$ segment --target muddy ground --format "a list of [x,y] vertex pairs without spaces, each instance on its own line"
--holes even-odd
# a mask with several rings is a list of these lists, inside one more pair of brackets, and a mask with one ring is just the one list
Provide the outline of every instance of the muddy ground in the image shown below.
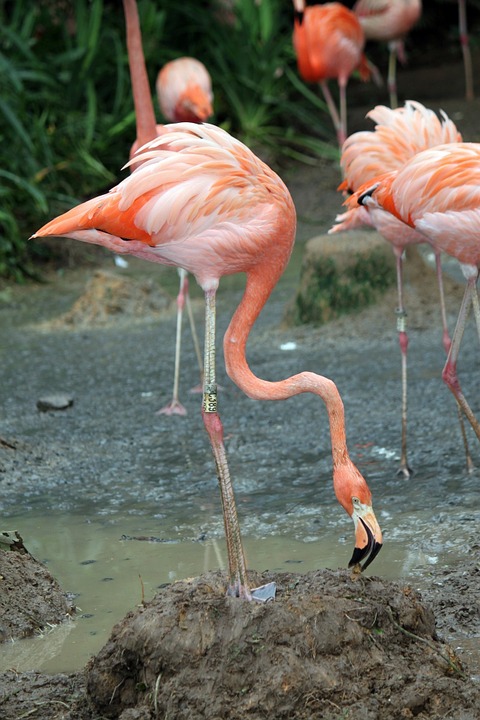
[[[480,547],[473,527],[466,561],[456,568],[431,570],[431,581],[420,597],[412,588],[375,577],[355,578],[347,571],[321,571],[304,574],[277,574],[278,598],[273,605],[248,604],[224,598],[224,576],[211,574],[163,588],[153,600],[133,610],[113,630],[109,642],[83,671],[69,675],[5,672],[0,677],[0,717],[5,720],[29,717],[41,720],[92,720],[102,717],[143,720],[158,718],[220,719],[253,718],[354,718],[358,720],[396,720],[400,718],[475,720],[480,706],[480,649],[470,642],[480,636]],[[463,102],[460,64],[421,72],[405,71],[401,79],[402,96],[420,100],[436,109],[441,107],[453,117],[467,140],[480,141],[479,101]],[[328,228],[338,207],[338,169],[327,161],[318,168],[294,167],[284,173],[299,212],[299,243]],[[15,492],[11,479],[27,484],[33,454],[6,422],[3,443],[2,489],[6,498]],[[417,273],[411,273],[410,304],[413,323],[428,325],[436,304],[435,276],[424,269],[416,256]],[[329,338],[374,336],[392,308],[393,290],[388,299],[361,315],[332,323]],[[29,577],[17,565],[3,570],[2,584],[9,580],[8,600],[13,608],[31,607],[32,599],[27,595]],[[364,87],[353,90],[350,131],[366,126],[363,120],[366,110],[384,98]],[[461,284],[448,281],[447,296],[457,308],[462,291]],[[75,282],[85,287],[92,275],[91,267],[75,274]],[[13,288],[13,313],[28,289]],[[464,639],[470,640],[468,658],[461,653]],[[125,322],[136,323],[136,310],[131,310]],[[2,310],[7,323],[16,322],[14,315]],[[55,283],[48,289],[55,302]],[[45,590],[52,585],[45,579]]]

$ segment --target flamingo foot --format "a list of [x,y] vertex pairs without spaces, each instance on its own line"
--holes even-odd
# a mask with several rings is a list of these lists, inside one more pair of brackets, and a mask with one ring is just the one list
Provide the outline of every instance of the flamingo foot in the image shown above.
[[186,416],[187,412],[186,408],[177,400],[172,400],[169,404],[162,408],[158,410],[155,414],[160,415],[160,414],[171,415],[175,415]]
[[407,479],[411,477],[413,475],[413,471],[408,465],[406,462],[401,462],[401,463],[396,473],[397,476],[402,475]]
[[227,590],[227,596],[244,599],[250,601],[254,601],[264,603],[270,602],[275,600],[276,590],[276,582],[271,582],[258,587],[251,590],[237,581],[230,585]]

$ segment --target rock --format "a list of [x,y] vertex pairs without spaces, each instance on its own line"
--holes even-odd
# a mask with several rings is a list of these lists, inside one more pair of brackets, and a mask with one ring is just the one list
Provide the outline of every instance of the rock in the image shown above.
[[[304,323],[323,324],[341,315],[358,310],[376,301],[383,291],[395,283],[395,259],[390,245],[376,232],[369,230],[355,230],[348,233],[332,235],[322,235],[311,239],[306,245],[302,266],[299,289],[293,303],[287,310],[286,319],[289,324],[300,324]],[[355,250],[352,253],[352,237]]]
[[44,412],[64,410],[72,406],[74,402],[74,397],[68,394],[59,392],[60,393],[53,393],[45,395],[38,399],[36,404],[39,411]]

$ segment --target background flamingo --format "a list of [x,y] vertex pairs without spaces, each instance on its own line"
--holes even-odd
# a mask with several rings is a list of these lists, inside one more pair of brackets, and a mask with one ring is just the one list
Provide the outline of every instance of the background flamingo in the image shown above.
[[426,150],[416,155],[399,171],[387,174],[375,182],[368,189],[365,184],[350,201],[371,207],[381,207],[426,236],[434,247],[458,259],[467,282],[450,349],[443,372],[443,379],[456,398],[477,436],[480,440],[480,425],[464,396],[457,376],[457,361],[466,321],[470,308],[473,303],[479,338],[480,334],[480,311],[476,287],[480,264],[480,244],[478,240],[480,213],[480,144],[470,143],[450,143]]
[[404,46],[404,38],[420,17],[422,9],[421,0],[357,0],[353,9],[361,24],[367,40],[374,40],[388,43],[389,51],[388,78],[388,86],[391,107],[395,109],[398,105],[396,71],[397,57],[404,65],[406,61]]
[[188,121],[193,122],[203,122],[209,119],[213,113],[213,95],[211,78],[204,64],[192,57],[181,57],[167,63],[158,73],[156,84],[157,95],[161,112],[166,119],[172,122]]
[[[181,57],[166,64],[158,73],[156,84],[157,96],[160,108],[165,118],[173,122],[189,121],[194,122],[203,122],[213,115],[213,96],[211,78],[203,63],[192,57]],[[190,298],[188,275],[184,269],[179,268],[179,291],[177,297],[177,321],[173,389],[171,402],[159,410],[159,414],[186,414],[186,410],[179,398],[179,381],[183,309],[186,305],[195,351],[202,376],[203,366]]]
[[[461,141],[461,136],[454,123],[443,113],[441,121],[433,111],[414,101],[407,101],[403,108],[392,109],[379,105],[366,115],[376,123],[374,131],[363,131],[352,134],[343,145],[341,163],[344,179],[339,190],[355,192],[365,183],[385,172],[399,169],[419,151],[443,143]],[[402,362],[402,422],[400,472],[407,477],[411,474],[407,458],[407,361],[408,339],[406,327],[406,313],[403,294],[403,258],[405,249],[410,245],[428,242],[426,237],[380,208],[358,206],[337,217],[337,224],[328,231],[334,233],[365,225],[372,226],[391,244],[396,259],[398,300],[397,312],[397,326]],[[444,348],[447,354],[451,346],[447,325],[442,276],[440,251],[433,246],[436,264],[437,278],[439,286]],[[467,466],[471,469],[471,461],[462,422],[461,424],[467,459]]]
[[[194,58],[182,57],[167,63],[158,73],[156,86],[158,101],[163,114],[167,120],[175,122],[185,120],[201,122],[209,118],[213,113],[213,96],[210,76],[204,65]],[[143,51],[142,38],[137,6],[135,0],[124,0],[124,9],[126,22],[128,55],[136,119],[137,137],[131,148],[130,157],[133,157],[138,149],[156,137],[161,131],[162,125],[157,125]],[[177,297],[177,320],[172,400],[157,412],[169,415],[173,414],[186,415],[186,409],[179,399],[179,380],[183,310],[186,305],[195,350],[202,375],[203,366],[188,288],[188,276],[184,269],[179,268],[179,291]]]
[[289,260],[295,236],[296,216],[291,196],[280,178],[245,146],[216,126],[185,123],[165,126],[160,136],[143,151],[143,163],[109,193],[84,203],[46,224],[33,237],[63,235],[156,262],[183,267],[193,274],[204,291],[206,311],[203,417],[213,450],[221,491],[229,564],[229,594],[250,598],[238,519],[223,440],[223,429],[217,410],[217,391],[215,373],[215,296],[222,275],[244,272],[247,278],[244,294],[225,334],[224,351],[227,374],[250,397],[257,399],[282,400],[303,392],[313,392],[324,400],[329,416],[333,463],[334,488],[338,500],[355,522],[356,544],[351,563],[368,565],[380,550],[382,538],[371,504],[371,493],[364,479],[350,459],[346,444],[343,404],[335,384],[329,379],[307,372],[276,382],[263,381],[250,371],[245,355],[249,333]]
[[[368,79],[370,72],[362,52],[365,42],[365,36],[359,21],[354,13],[338,2],[327,3],[323,5],[306,6],[305,0],[293,0],[295,10],[293,42],[297,58],[298,72],[306,82],[319,83],[335,128],[339,145],[343,145],[347,132],[347,114],[346,87],[350,76],[355,69],[360,68],[363,79]],[[327,83],[330,78],[336,78],[339,86],[340,108],[338,111]]]

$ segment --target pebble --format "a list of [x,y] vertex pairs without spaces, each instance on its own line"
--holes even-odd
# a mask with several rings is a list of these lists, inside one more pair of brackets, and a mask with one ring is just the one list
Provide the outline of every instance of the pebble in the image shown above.
[[63,410],[72,406],[74,401],[73,396],[65,393],[53,393],[51,394],[45,395],[38,399],[36,405],[39,411],[44,412]]

